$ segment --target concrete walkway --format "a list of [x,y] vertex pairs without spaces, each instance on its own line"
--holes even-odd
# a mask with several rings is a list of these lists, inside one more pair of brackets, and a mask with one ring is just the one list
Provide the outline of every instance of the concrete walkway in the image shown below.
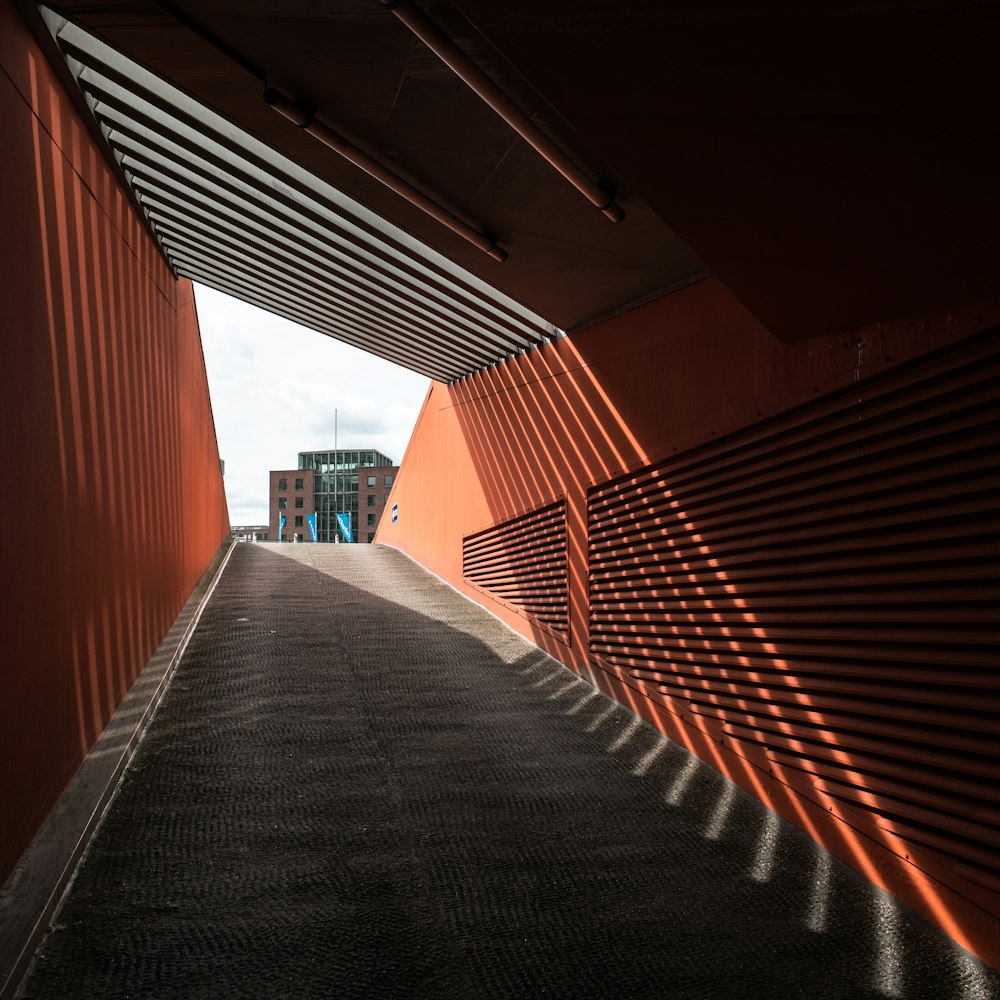
[[41,952],[23,995],[32,998],[449,998],[809,998],[909,997],[936,1000],[1000,997],[1000,976],[968,956],[686,755],[400,554],[379,546],[238,545]]

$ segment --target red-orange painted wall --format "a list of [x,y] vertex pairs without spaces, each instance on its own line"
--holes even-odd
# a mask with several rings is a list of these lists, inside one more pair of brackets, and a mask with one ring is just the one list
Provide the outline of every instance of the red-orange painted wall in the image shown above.
[[[894,844],[862,833],[721,744],[711,734],[641,694],[625,675],[601,669],[588,658],[587,610],[588,592],[586,494],[588,487],[773,416],[981,330],[1000,319],[1000,306],[955,310],[786,345],[769,335],[716,279],[711,279],[450,386],[432,383],[390,500],[400,510],[397,522],[383,518],[375,541],[398,547],[643,716],[964,944],[996,964],[1000,959],[997,913],[971,900],[949,873],[912,863]],[[536,627],[514,610],[462,581],[462,537],[562,496],[567,497],[570,643]]]
[[5,500],[0,518],[3,650],[0,677],[0,882],[8,873],[173,620],[228,532],[228,520],[192,286],[174,277],[19,17],[6,0],[0,3],[0,133],[4,145],[0,189],[0,326],[4,354],[0,368],[0,468],[4,470]]

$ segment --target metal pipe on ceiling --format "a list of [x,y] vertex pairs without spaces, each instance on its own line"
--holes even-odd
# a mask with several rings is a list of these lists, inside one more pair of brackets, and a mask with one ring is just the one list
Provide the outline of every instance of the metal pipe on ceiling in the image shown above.
[[416,207],[496,260],[503,263],[509,255],[497,242],[497,238],[469,225],[364,152],[316,116],[316,105],[295,101],[273,87],[265,90],[264,101],[284,117],[351,162]]
[[501,90],[452,39],[411,0],[381,0],[382,4],[390,11],[516,132],[540,154],[546,161],[609,219],[617,223],[625,219],[625,212],[611,194],[594,181]]

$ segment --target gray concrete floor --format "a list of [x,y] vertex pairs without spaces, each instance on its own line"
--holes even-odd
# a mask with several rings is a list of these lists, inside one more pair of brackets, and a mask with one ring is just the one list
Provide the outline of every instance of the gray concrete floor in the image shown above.
[[438,998],[509,997],[636,998],[999,998],[1000,974],[973,959],[696,761],[397,552],[374,546],[238,545],[22,990],[28,998]]

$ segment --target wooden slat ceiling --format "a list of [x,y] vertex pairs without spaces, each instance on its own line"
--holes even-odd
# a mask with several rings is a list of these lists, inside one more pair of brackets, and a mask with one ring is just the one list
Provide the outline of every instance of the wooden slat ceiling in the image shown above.
[[[217,0],[172,4],[140,0],[113,0],[99,4],[70,2],[57,5],[59,13],[259,140],[265,146],[373,212],[458,267],[560,329],[570,330],[708,275],[701,261],[492,47],[451,5],[427,9],[486,73],[587,174],[615,196],[627,215],[622,223],[610,222],[487,106],[377,0],[308,3],[253,0],[234,5]],[[484,254],[274,111],[264,100],[265,85],[317,107],[317,114],[371,157],[478,228],[498,236],[509,257],[503,264]]]
[[176,273],[230,294],[437,379],[449,382],[556,335],[553,326],[242,131],[75,25],[52,15],[46,19]]
[[[1000,27],[1000,7],[992,0],[893,0],[796,6],[777,0],[759,2],[639,0],[624,6],[589,0],[406,0],[422,9],[505,94],[626,210],[623,223],[608,222],[378,0],[62,0],[59,11],[314,175],[560,328],[571,331],[712,273],[778,338],[791,340],[1000,296],[1000,187],[995,183],[997,63],[991,50]],[[321,117],[381,164],[477,227],[498,236],[510,258],[502,264],[483,254],[267,106],[265,85],[316,106]]]

